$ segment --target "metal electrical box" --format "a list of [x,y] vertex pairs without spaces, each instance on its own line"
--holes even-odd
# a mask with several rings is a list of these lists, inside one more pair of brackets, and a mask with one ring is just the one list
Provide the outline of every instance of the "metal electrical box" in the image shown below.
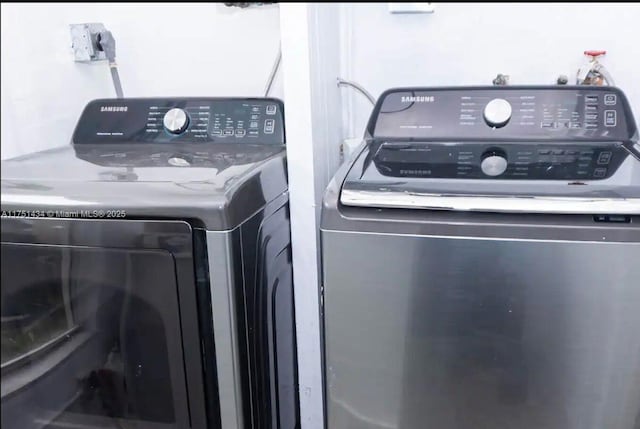
[[74,58],[76,62],[89,62],[105,60],[107,59],[105,53],[98,47],[98,41],[99,33],[106,30],[104,24],[100,23],[86,23],[82,24],[71,24],[70,28],[72,43],[72,47],[74,54]]

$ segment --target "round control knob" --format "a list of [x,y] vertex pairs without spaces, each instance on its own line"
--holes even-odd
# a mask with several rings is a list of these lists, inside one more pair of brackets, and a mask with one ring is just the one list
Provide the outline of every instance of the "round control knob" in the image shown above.
[[483,154],[481,164],[481,169],[484,174],[488,176],[498,176],[502,174],[506,171],[508,162],[507,161],[505,153],[499,150],[488,150]]
[[488,125],[492,127],[499,128],[507,124],[511,117],[512,113],[512,109],[511,105],[507,100],[497,98],[492,100],[485,106],[483,116]]
[[177,108],[172,108],[164,115],[163,122],[165,129],[169,132],[173,134],[179,134],[183,132],[187,127],[189,123],[189,119],[186,113],[183,109]]

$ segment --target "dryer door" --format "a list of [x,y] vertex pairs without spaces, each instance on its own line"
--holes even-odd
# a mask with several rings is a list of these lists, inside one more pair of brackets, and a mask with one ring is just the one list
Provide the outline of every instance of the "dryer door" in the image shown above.
[[2,428],[113,428],[132,427],[157,428],[190,428],[187,374],[190,363],[183,354],[183,338],[181,328],[180,289],[194,286],[191,253],[191,230],[188,224],[179,222],[107,221],[11,218],[2,221],[1,322],[2,353],[1,358],[2,381],[1,394]]

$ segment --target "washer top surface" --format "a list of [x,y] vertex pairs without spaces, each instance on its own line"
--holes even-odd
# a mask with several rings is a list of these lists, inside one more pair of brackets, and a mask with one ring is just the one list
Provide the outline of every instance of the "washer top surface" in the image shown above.
[[409,208],[495,212],[554,213],[617,213],[640,214],[640,148],[636,126],[626,98],[619,89],[610,87],[588,87],[551,86],[537,87],[402,88],[384,92],[374,108],[360,152],[336,178],[341,204],[345,206],[389,208]]
[[[240,109],[217,117],[214,104],[205,127],[195,123],[196,114],[190,113],[191,120],[183,134],[174,134],[176,130],[160,130],[159,138],[149,139],[146,110],[142,122],[135,117],[126,120],[127,114],[140,109],[138,103],[157,99],[108,100],[108,106],[126,107],[129,112],[113,110],[99,112],[115,116],[114,123],[96,122],[97,106],[105,106],[105,100],[90,103],[83,114],[70,145],[3,161],[1,168],[2,211],[6,214],[46,216],[48,212],[71,213],[87,210],[120,211],[133,218],[171,218],[199,220],[208,230],[231,230],[262,208],[267,202],[287,193],[286,163],[281,103],[271,100],[254,99],[247,109],[260,108],[261,113],[249,113],[259,117],[261,135],[248,141],[249,121],[242,117],[246,113]],[[220,130],[246,131],[242,136],[222,137],[216,133]],[[206,129],[207,139],[188,134],[191,129]],[[265,122],[270,119],[275,132],[264,137]],[[173,106],[181,104],[172,99],[153,104]],[[111,143],[103,133],[110,129],[115,141]],[[132,132],[133,136],[119,135],[119,129]],[[276,105],[276,115],[265,114],[273,110]],[[232,103],[239,103],[243,99],[232,99]],[[272,134],[279,134],[276,140]]]

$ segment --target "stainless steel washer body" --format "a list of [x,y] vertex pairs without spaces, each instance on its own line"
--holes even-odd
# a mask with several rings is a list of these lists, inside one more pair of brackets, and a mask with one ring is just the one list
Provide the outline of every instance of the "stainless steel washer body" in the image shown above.
[[[364,429],[401,428],[636,429],[640,427],[640,167],[637,130],[624,95],[615,88],[567,87],[509,87],[505,88],[412,88],[384,92],[375,108],[360,152],[337,173],[326,192],[322,215],[322,300],[327,428]],[[482,117],[482,108],[494,98],[508,100],[514,111],[506,125],[495,127]],[[482,163],[487,156],[501,156],[509,162],[505,172],[497,176],[483,172]],[[597,120],[585,119],[595,111]]]

